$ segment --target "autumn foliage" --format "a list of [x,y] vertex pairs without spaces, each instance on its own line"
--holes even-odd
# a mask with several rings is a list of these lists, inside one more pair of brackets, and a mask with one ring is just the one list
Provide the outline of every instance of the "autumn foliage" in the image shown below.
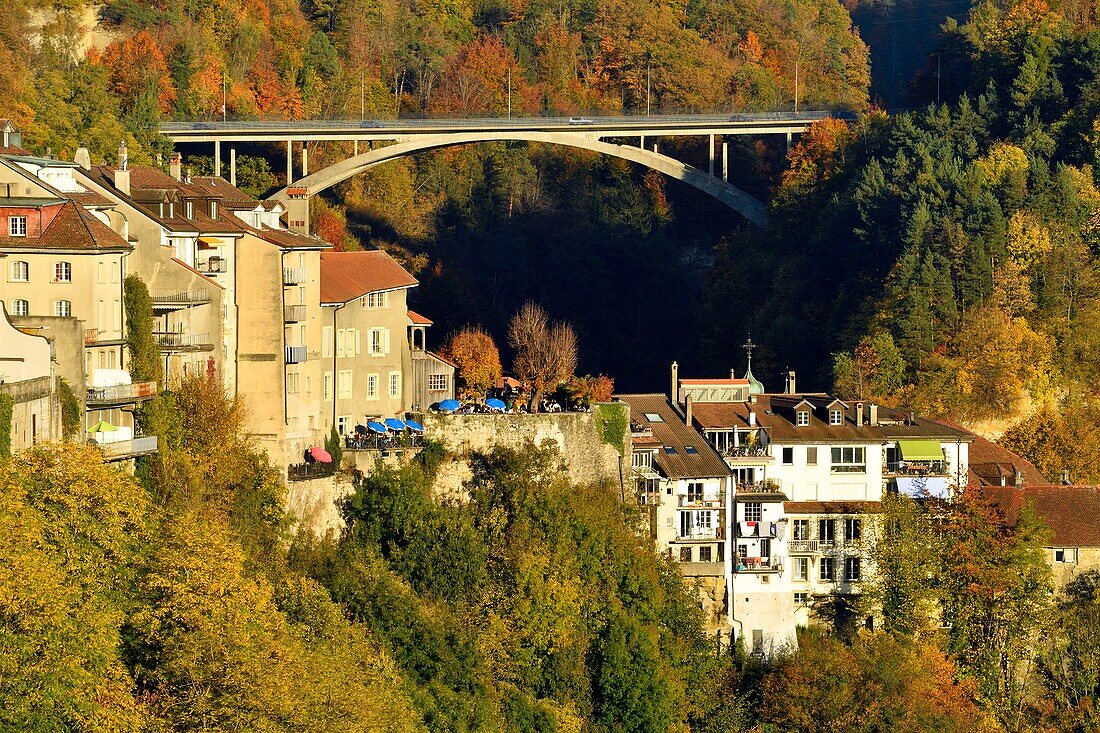
[[481,398],[501,378],[502,370],[499,352],[491,336],[480,327],[467,326],[452,336],[440,350],[442,356],[456,364],[461,387],[460,393],[467,398]]

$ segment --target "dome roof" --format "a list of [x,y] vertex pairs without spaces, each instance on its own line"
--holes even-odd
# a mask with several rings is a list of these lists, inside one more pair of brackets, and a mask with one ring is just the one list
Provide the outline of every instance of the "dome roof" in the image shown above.
[[765,391],[764,385],[753,376],[751,369],[751,361],[750,363],[744,377],[749,383],[749,394],[763,394]]

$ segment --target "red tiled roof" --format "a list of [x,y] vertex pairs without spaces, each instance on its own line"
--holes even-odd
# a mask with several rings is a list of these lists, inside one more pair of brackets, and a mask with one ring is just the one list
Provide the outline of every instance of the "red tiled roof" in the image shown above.
[[432,321],[424,316],[410,309],[407,313],[410,322],[414,325],[430,326],[434,324]]
[[1030,504],[1036,513],[1051,530],[1053,535],[1050,546],[1061,547],[1091,547],[1100,546],[1100,486],[1075,486],[1025,485],[1021,490],[1011,486],[983,486],[977,487],[982,496],[999,510],[1006,525],[1015,525],[1022,507]]
[[453,362],[449,360],[435,352],[427,351],[426,353],[433,358],[442,363],[457,369],[457,365]]
[[133,246],[81,206],[72,201],[65,201],[39,236],[16,237],[0,236],[0,248],[36,249],[41,248],[64,250],[130,250]]
[[[654,438],[660,441],[664,450],[658,450],[654,462],[659,472],[668,479],[725,477],[730,475],[731,471],[722,458],[702,435],[692,427],[688,426],[664,394],[625,394],[616,396],[629,406],[631,421],[651,430]],[[652,414],[660,419],[649,419]]]
[[[980,483],[989,485],[992,479],[1007,473],[1006,480],[1014,477],[1016,471],[1019,471],[1025,484],[1044,485],[1051,483],[1031,462],[1007,449],[985,438],[975,435],[969,449],[969,464],[971,471]],[[1012,479],[1008,483],[1015,483]]]
[[878,501],[862,500],[852,500],[850,501],[790,501],[784,502],[784,511],[788,514],[849,514],[872,513],[880,510],[882,504]]
[[379,250],[349,252],[321,252],[321,303],[345,303],[373,292],[416,286],[419,282],[386,253]]

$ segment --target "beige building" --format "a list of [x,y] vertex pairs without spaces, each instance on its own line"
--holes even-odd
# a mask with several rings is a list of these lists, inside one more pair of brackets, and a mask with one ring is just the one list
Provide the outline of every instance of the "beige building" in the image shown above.
[[0,393],[12,397],[11,450],[16,453],[40,442],[61,440],[62,434],[61,408],[57,392],[50,345],[46,339],[22,333],[12,325],[4,308],[0,307]]
[[426,348],[427,330],[432,324],[431,320],[414,311],[408,310],[408,337],[412,361],[411,386],[408,390],[407,409],[414,412],[424,412],[434,405],[442,401],[455,398],[456,385],[455,378],[457,368],[455,364]]
[[418,282],[384,251],[328,252],[321,254],[321,303],[326,312],[322,329],[323,395],[327,426],[335,425],[340,433],[346,435],[367,421],[401,416],[408,407],[411,391],[412,356],[409,341],[407,291]]

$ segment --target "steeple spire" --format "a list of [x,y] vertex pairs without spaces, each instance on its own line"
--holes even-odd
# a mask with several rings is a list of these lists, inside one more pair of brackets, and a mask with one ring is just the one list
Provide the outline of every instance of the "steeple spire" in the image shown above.
[[751,368],[752,351],[758,347],[749,336],[747,340],[741,347],[745,349],[747,356],[747,369],[745,375],[745,379],[749,381],[749,394],[761,394],[765,391],[762,383],[753,376]]

